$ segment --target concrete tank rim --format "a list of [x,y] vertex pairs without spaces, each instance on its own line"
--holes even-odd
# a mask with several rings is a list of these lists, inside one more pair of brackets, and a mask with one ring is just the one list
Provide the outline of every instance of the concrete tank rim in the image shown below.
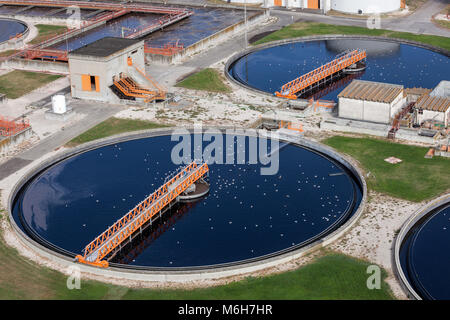
[[[0,20],[5,20],[19,23],[25,26],[25,30],[24,31],[19,38],[20,39],[22,40],[25,39],[28,34],[30,30],[30,28],[27,22],[18,19],[6,17],[2,15],[0,15]],[[6,40],[1,42],[0,41],[0,45],[8,42],[10,40]]]
[[400,249],[403,242],[406,236],[411,229],[416,226],[418,221],[432,213],[433,210],[437,208],[450,202],[450,193],[448,193],[428,201],[411,215],[402,226],[398,234],[395,239],[394,245],[393,256],[394,263],[393,264],[393,271],[400,283],[402,288],[408,296],[416,300],[423,300],[421,296],[416,292],[408,280],[405,274],[401,265],[400,258]]
[[[194,127],[169,127],[124,133],[85,143],[70,149],[61,151],[54,155],[35,164],[16,180],[7,198],[7,207],[9,224],[15,234],[27,247],[38,255],[49,258],[59,266],[67,267],[76,265],[88,273],[98,275],[126,280],[131,280],[137,277],[140,281],[159,282],[173,281],[178,282],[189,282],[193,279],[202,280],[216,280],[235,275],[240,275],[254,272],[276,266],[300,257],[306,254],[331,243],[347,232],[358,220],[362,214],[367,202],[367,186],[363,174],[353,159],[336,151],[332,148],[315,141],[303,138],[301,142],[297,141],[299,146],[313,149],[330,157],[351,171],[359,181],[362,192],[362,199],[355,213],[343,224],[332,232],[303,247],[276,255],[272,257],[263,257],[254,261],[243,263],[238,262],[225,266],[202,268],[197,267],[175,268],[156,268],[136,267],[128,268],[112,266],[106,269],[99,268],[88,265],[84,265],[77,263],[71,258],[46,247],[23,232],[17,224],[12,214],[12,204],[18,192],[30,178],[42,170],[61,160],[108,145],[128,141],[171,134],[173,130],[182,128],[193,132]],[[236,129],[236,127],[205,127],[204,130],[211,129],[216,129],[221,132],[227,129]],[[164,275],[164,280],[160,279],[160,275]],[[263,132],[258,129],[254,132]]]
[[[423,48],[450,57],[450,50],[449,50],[431,45],[416,41],[397,38],[393,38],[378,36],[341,35],[318,35],[299,37],[272,41],[265,43],[252,46],[231,56],[227,61],[224,67],[224,72],[225,76],[230,82],[251,92],[259,95],[263,97],[270,97],[279,101],[287,102],[287,99],[278,97],[265,91],[254,88],[246,84],[240,82],[230,75],[229,69],[233,64],[246,55],[266,49],[286,44],[324,40],[334,40],[345,39],[358,40],[381,41],[410,45]],[[303,99],[293,100],[296,101],[300,101]]]

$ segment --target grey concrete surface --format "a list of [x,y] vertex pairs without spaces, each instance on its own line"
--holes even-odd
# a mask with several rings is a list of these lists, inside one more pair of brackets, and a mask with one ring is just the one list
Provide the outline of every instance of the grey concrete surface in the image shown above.
[[[437,14],[449,4],[449,0],[429,0],[424,5],[419,8],[412,14],[404,17],[386,18],[381,19],[381,28],[395,31],[444,36],[449,37],[450,35],[450,31],[435,25],[431,20],[433,15]],[[324,15],[292,11],[273,9],[272,11],[274,15],[294,16],[296,20],[305,21],[319,22],[338,25],[342,25],[366,27],[367,23],[365,19],[342,17],[328,15]]]
[[119,111],[125,107],[121,106],[81,101],[73,101],[70,106],[73,108],[74,112],[87,115],[81,120],[65,128],[61,131],[47,137],[31,148],[22,152],[15,157],[5,162],[0,165],[0,181],[13,173],[21,169],[33,161],[54,150],[68,142],[75,137],[117,113]]
[[5,162],[1,165],[0,166],[0,180],[1,180],[7,177],[13,173],[21,169],[33,161],[29,160],[26,160],[19,157],[14,157]]
[[35,160],[47,153],[50,152],[68,142],[75,137],[103,121],[114,115],[124,107],[122,106],[105,104],[96,102],[95,103],[82,101],[74,101],[71,105],[75,113],[79,113],[87,115],[82,120],[66,128],[60,132],[54,134],[46,138],[36,145],[20,154],[20,159],[31,160]]

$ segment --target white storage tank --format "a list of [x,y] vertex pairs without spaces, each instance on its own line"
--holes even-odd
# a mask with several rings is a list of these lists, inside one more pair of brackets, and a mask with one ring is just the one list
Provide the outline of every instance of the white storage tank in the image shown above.
[[67,110],[65,96],[63,95],[54,95],[56,96],[52,96],[52,107],[53,113],[60,114],[62,114],[66,112]]
[[403,5],[401,0],[331,0],[331,9],[334,10],[347,13],[361,14],[382,13],[391,12],[399,10]]

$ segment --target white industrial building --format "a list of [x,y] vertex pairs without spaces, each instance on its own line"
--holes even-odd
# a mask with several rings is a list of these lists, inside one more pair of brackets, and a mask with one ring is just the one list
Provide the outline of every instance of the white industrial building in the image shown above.
[[445,127],[448,127],[450,120],[450,81],[442,81],[432,92],[421,95],[414,106],[417,111],[417,121],[420,125],[425,121],[439,122],[445,125]]
[[389,124],[395,115],[406,103],[406,97],[404,94],[404,89],[402,85],[398,85],[358,80],[354,80],[351,84],[346,87],[338,96],[339,100],[338,112],[338,116],[342,118]]
[[[247,4],[260,4],[266,7],[281,7],[292,8],[315,9],[320,9],[325,13],[331,10],[333,10],[346,13],[361,14],[384,13],[396,11],[402,8],[405,8],[405,0],[246,0]],[[231,0],[227,2],[243,3],[246,1],[244,0]]]
[[69,53],[69,69],[71,85],[71,91],[72,97],[77,98],[108,102],[112,102],[119,99],[109,87],[113,85],[114,80],[122,76],[122,74],[128,74],[130,70],[128,63],[128,58],[131,57],[135,65],[142,69],[145,69],[144,46],[144,41],[130,39],[106,37],[80,48]]

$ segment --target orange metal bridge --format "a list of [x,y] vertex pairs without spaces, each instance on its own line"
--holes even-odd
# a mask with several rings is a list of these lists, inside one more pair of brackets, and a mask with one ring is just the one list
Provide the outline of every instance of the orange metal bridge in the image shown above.
[[366,51],[364,50],[357,49],[347,52],[338,57],[334,60],[283,85],[280,91],[275,92],[275,96],[291,99],[297,99],[297,94],[303,92],[314,85],[318,84],[337,73],[361,61],[365,60],[366,56]]
[[76,255],[77,261],[83,263],[100,267],[109,267],[108,261],[104,260],[111,252],[120,247],[123,242],[131,238],[134,232],[141,230],[143,225],[158,215],[161,216],[163,210],[167,208],[177,201],[177,197],[197,181],[205,176],[210,171],[206,163],[198,163],[194,161],[171,176],[168,177],[163,185],[151,195],[141,202],[85,247],[83,255]]

